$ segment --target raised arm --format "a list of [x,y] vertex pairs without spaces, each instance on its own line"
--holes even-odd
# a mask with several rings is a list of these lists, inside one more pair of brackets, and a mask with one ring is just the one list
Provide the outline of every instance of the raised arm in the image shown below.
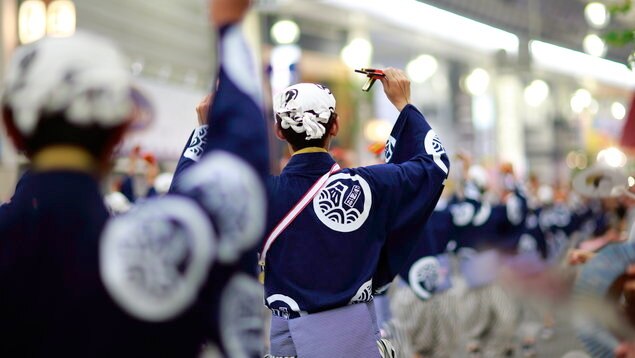
[[186,143],[176,168],[172,183],[169,192],[174,192],[178,183],[182,177],[183,173],[196,163],[199,162],[205,152],[207,147],[208,123],[208,113],[211,101],[213,97],[212,94],[207,94],[197,106],[196,109],[198,120],[198,125],[191,134]]
[[390,219],[387,227],[388,239],[385,244],[374,281],[375,288],[380,288],[390,282],[400,271],[423,233],[423,229],[439,198],[449,171],[449,160],[438,137],[424,117],[410,102],[410,82],[402,71],[394,69],[385,69],[386,77],[381,79],[386,95],[400,113],[386,145],[386,164],[354,169],[374,184],[378,192],[388,194],[379,198],[379,202],[372,204],[383,206]]
[[218,150],[233,153],[253,167],[263,179],[268,173],[269,161],[268,156],[267,129],[262,107],[261,88],[256,76],[251,54],[245,40],[239,23],[228,23],[220,18],[217,23],[226,24],[221,26],[219,38],[220,64],[218,75],[217,89],[212,95],[205,97],[197,107],[199,124],[188,140],[178,164],[170,191],[174,191],[183,173],[208,153]]
[[234,153],[253,167],[263,179],[268,173],[268,154],[267,129],[263,114],[260,85],[255,74],[252,59],[239,26],[234,25],[223,28],[221,38],[221,62],[217,92],[209,111],[209,127],[207,138],[206,153],[218,150]]
[[[177,335],[203,334],[219,344],[225,356],[252,356],[259,353],[261,340],[252,332],[260,326],[242,326],[236,322],[249,319],[251,325],[260,319],[261,288],[244,262],[250,262],[255,269],[257,259],[248,256],[261,238],[265,225],[266,203],[263,176],[266,171],[268,150],[264,119],[256,100],[255,83],[251,89],[234,76],[235,70],[250,71],[245,67],[247,52],[235,52],[236,40],[241,38],[238,24],[220,19],[222,56],[218,88],[209,106],[203,101],[198,112],[210,118],[207,134],[200,126],[189,140],[181,161],[181,169],[186,161],[190,161],[185,170],[180,170],[169,195],[144,201],[133,210],[110,221],[102,235],[100,255],[100,268],[105,287],[120,307],[139,320],[157,323],[168,323],[168,327],[182,328]],[[250,2],[246,0],[220,0],[211,2],[234,9]],[[253,341],[241,340],[248,328]],[[215,4],[211,13],[219,14]]]

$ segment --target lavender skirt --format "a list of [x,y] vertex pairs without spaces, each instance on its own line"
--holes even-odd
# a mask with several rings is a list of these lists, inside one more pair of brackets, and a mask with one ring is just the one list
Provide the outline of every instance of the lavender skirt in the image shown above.
[[381,358],[376,341],[380,339],[373,302],[366,302],[347,306],[288,320],[276,316],[272,317],[270,338],[271,344],[271,355],[275,357],[330,358],[334,357],[361,358]]

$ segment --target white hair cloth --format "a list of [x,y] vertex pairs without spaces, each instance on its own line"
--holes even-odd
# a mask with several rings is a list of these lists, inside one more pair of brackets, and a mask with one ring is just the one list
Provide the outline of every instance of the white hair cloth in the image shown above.
[[123,124],[130,116],[134,107],[131,95],[132,89],[132,78],[126,59],[109,40],[89,33],[79,32],[72,36],[64,38],[46,38],[17,49],[8,66],[1,99],[2,105],[8,107],[12,110],[16,127],[24,136],[30,136],[37,126],[40,116],[52,113],[61,112],[70,123],[79,126],[87,126],[95,124],[108,128]]
[[310,83],[301,83],[289,87],[273,98],[273,107],[274,113],[280,117],[281,123],[281,127],[284,129],[292,128],[296,133],[306,133],[306,140],[319,139],[323,137],[326,130],[324,124],[328,123],[332,113],[335,111],[336,102],[334,97],[328,88],[318,84]]

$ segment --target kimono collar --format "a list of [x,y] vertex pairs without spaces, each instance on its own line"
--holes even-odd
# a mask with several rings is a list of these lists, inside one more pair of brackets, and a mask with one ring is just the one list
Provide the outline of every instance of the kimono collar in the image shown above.
[[335,162],[334,160],[328,152],[322,148],[310,147],[295,152],[284,169],[282,173],[303,173],[311,175],[321,175],[328,171]]
[[32,159],[33,167],[35,171],[44,171],[67,170],[86,172],[91,173],[95,171],[98,166],[95,159],[84,149],[68,145],[53,145],[45,148],[36,153]]
[[321,153],[325,153],[329,152],[325,149],[320,147],[307,147],[302,149],[301,149],[293,153],[293,155],[299,154],[312,153],[318,153],[323,152]]

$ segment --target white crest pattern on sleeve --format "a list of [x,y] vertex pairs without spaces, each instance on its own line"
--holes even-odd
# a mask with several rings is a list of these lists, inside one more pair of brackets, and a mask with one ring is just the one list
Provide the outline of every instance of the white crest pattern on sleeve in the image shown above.
[[264,325],[261,305],[263,298],[262,286],[254,279],[245,274],[238,274],[233,277],[222,292],[220,313],[221,331],[221,335],[228,357],[243,358],[248,358],[260,355],[264,331],[263,330]]
[[392,158],[393,154],[396,144],[396,140],[393,136],[389,136],[388,140],[386,141],[384,153],[385,153],[385,163],[389,163]]
[[195,129],[195,131],[190,142],[183,155],[185,157],[197,162],[200,160],[204,152],[207,142],[208,125],[204,125]]
[[156,322],[169,320],[188,309],[198,296],[199,291],[206,279],[215,255],[215,235],[209,220],[201,209],[190,199],[175,196],[148,200],[128,213],[112,219],[107,225],[101,237],[100,250],[100,273],[106,289],[118,304],[131,315],[142,320]]
[[179,192],[194,196],[213,219],[218,232],[219,239],[218,258],[221,262],[226,263],[232,262],[239,258],[243,251],[252,247],[260,240],[264,230],[266,203],[265,191],[254,169],[239,157],[227,152],[216,151],[208,154],[197,165],[185,173],[177,188]]
[[427,153],[433,156],[433,159],[436,165],[446,174],[450,171],[446,164],[442,161],[441,156],[446,153],[445,149],[436,133],[432,130],[429,130],[424,140],[424,147]]

